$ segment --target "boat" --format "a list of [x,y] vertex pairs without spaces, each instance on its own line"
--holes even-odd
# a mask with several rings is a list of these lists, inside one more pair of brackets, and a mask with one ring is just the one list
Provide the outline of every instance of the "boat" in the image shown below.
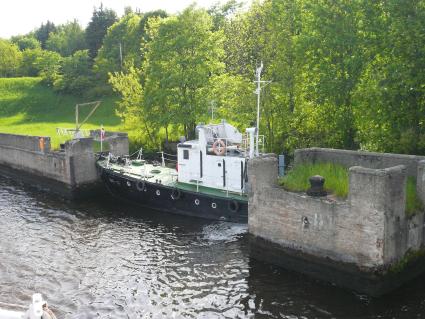
[[[128,157],[115,157],[110,154],[99,159],[97,163],[101,177],[110,193],[119,198],[142,206],[173,213],[196,217],[240,223],[248,223],[248,200],[247,195],[249,188],[247,169],[249,160],[260,155],[260,148],[264,146],[264,137],[260,135],[258,130],[259,116],[259,104],[260,84],[266,81],[260,81],[262,65],[257,70],[257,108],[257,126],[247,128],[245,134],[240,133],[237,128],[224,120],[219,123],[201,124],[196,127],[196,140],[182,141],[177,145],[177,153],[176,158],[171,159],[169,154],[162,153],[160,162],[150,162],[143,159],[142,149],[135,160]],[[167,166],[167,158],[175,163],[171,166]]]
[[[43,300],[42,295],[38,293],[32,294],[32,301],[29,307],[25,307],[18,305],[8,305],[9,307],[4,308],[0,308],[0,319],[33,319],[48,318],[52,319],[56,318],[56,317],[47,306],[46,300]],[[27,309],[24,311],[20,311],[9,309],[11,308],[18,308]]]

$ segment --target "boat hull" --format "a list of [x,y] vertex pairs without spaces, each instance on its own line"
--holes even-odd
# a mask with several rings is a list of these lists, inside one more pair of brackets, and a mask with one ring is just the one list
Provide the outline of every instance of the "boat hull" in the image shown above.
[[248,203],[247,201],[226,197],[215,196],[199,192],[193,192],[169,186],[154,182],[144,181],[120,174],[114,171],[103,168],[101,174],[103,180],[110,193],[120,199],[142,206],[171,213],[213,220],[219,220],[240,223],[247,223],[248,219]]

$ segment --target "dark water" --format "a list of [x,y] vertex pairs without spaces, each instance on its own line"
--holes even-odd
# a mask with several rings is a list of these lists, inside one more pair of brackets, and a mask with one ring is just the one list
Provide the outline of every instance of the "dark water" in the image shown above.
[[77,204],[59,200],[46,194],[32,190],[0,177],[0,299],[1,303],[27,304],[32,293],[41,291],[60,318],[425,318],[425,277],[420,278],[384,298],[374,299],[312,280],[306,277],[250,259],[245,226],[226,223],[216,223],[130,208],[105,198]]

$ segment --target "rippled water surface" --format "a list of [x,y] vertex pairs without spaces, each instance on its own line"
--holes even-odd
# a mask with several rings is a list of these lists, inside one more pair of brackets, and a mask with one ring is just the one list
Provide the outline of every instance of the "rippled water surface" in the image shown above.
[[27,304],[32,293],[41,292],[60,318],[425,318],[425,277],[420,278],[384,298],[374,299],[318,282],[297,274],[250,259],[248,242],[246,237],[247,227],[243,225],[211,222],[132,208],[118,203],[107,197],[85,202],[71,203],[25,187],[0,177],[0,304]]

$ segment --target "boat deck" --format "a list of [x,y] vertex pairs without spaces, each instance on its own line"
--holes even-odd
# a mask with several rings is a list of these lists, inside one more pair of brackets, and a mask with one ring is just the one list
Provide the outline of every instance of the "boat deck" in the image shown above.
[[127,177],[134,179],[139,179],[154,183],[158,181],[163,185],[171,187],[175,187],[186,191],[204,193],[213,196],[231,198],[241,200],[247,200],[247,197],[240,193],[228,192],[225,190],[207,187],[200,185],[178,182],[178,173],[175,168],[164,167],[147,163],[140,165],[123,165],[112,163],[107,166],[107,160],[99,161],[99,165]]

